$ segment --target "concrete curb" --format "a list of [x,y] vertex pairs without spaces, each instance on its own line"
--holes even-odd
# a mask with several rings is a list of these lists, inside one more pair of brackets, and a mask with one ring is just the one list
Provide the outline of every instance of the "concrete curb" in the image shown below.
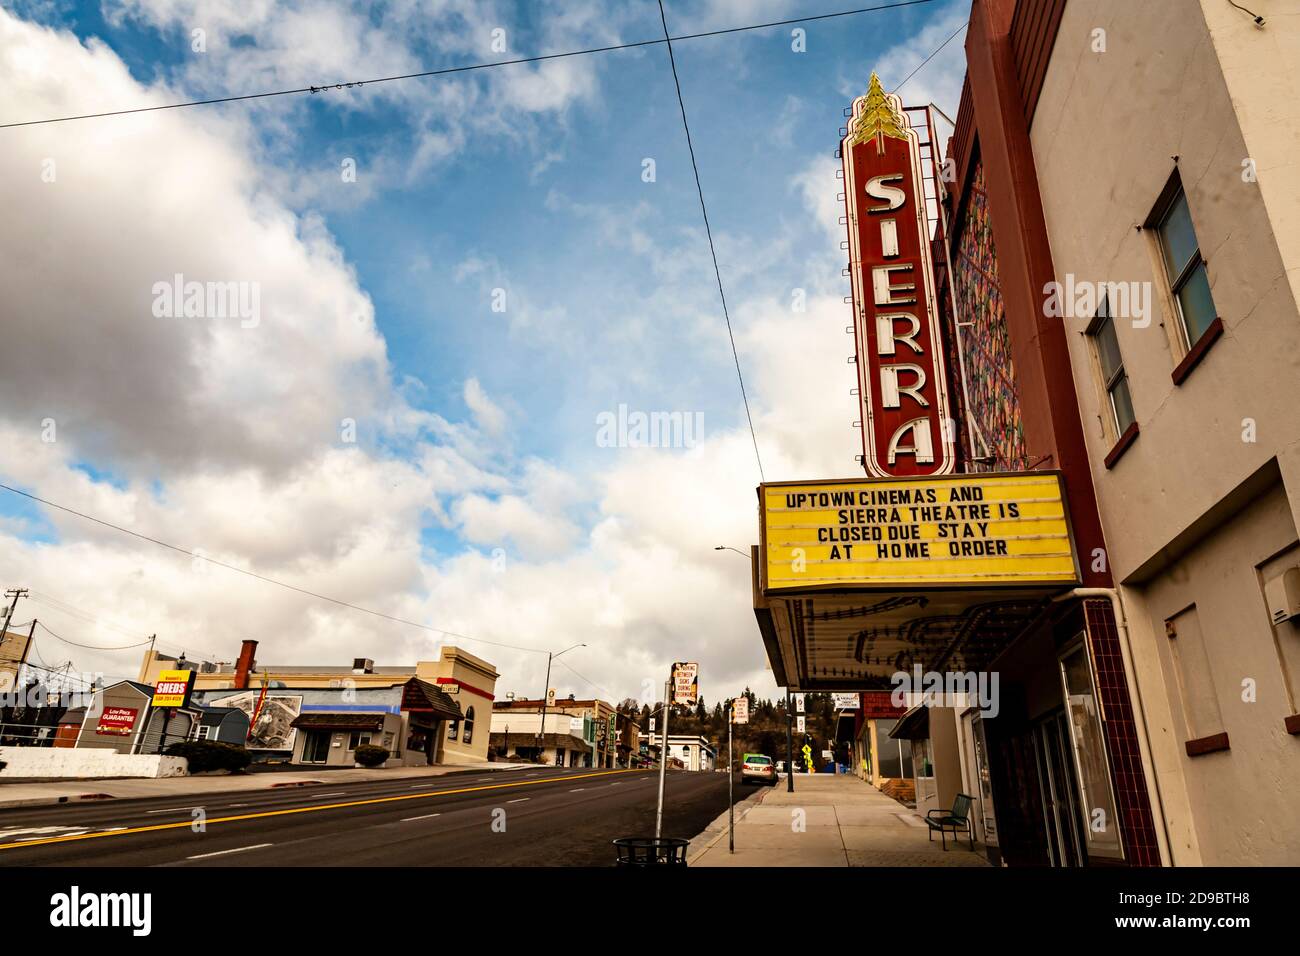
[[[91,800],[145,800],[160,797],[205,797],[221,794],[257,793],[280,788],[315,786],[326,784],[365,783],[384,780],[383,775],[374,777],[346,780],[312,780],[270,782],[261,787],[206,787],[189,792],[161,792],[154,794],[133,794],[123,797],[110,793],[101,792],[77,794],[67,793],[9,799],[0,798],[0,810],[61,805]],[[396,771],[390,779],[414,779],[425,776],[438,779],[464,774],[488,772],[506,772],[536,769],[545,765],[523,764],[511,764],[498,767],[480,766],[448,765],[453,768],[438,774],[416,773],[401,773],[405,768],[391,768]],[[211,777],[156,778],[160,780],[195,779],[228,780],[232,777],[215,775]],[[4,784],[0,784],[0,797],[3,793]],[[138,782],[135,778],[131,778],[132,783]]]
[[[688,867],[727,836],[729,812],[724,811],[699,834],[690,840],[691,849],[688,853],[687,862]],[[763,799],[775,788],[769,787],[758,789],[752,794],[739,801],[735,805],[737,825],[750,810],[762,803]],[[704,845],[696,848],[697,842],[716,830],[716,834]]]
[[34,807],[56,805],[86,801],[117,799],[113,794],[103,793],[87,793],[76,795],[64,795],[45,797],[38,797],[6,801],[0,801],[0,809],[9,808]]

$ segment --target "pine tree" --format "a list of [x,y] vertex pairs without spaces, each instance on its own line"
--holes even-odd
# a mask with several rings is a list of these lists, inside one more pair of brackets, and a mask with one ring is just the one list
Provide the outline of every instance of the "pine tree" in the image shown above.
[[878,154],[884,155],[884,136],[906,139],[907,121],[883,87],[877,74],[872,72],[863,108],[855,123],[850,146],[865,142],[870,137],[875,137]]

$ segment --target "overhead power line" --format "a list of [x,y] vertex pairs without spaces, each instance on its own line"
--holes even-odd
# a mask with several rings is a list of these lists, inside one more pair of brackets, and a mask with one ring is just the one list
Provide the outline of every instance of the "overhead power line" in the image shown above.
[[445,636],[492,646],[534,653],[548,653],[542,649],[520,646],[477,638],[403,618],[307,589],[191,551],[179,546],[123,527],[4,484],[0,484],[1,489],[66,513],[175,552],[246,576],[314,598],[390,621]]
[[904,85],[936,56],[958,35],[968,26],[968,22],[963,22],[942,44],[933,51],[916,67],[894,88],[893,92],[898,93]]
[[36,624],[51,636],[64,643],[79,648],[100,651],[116,651],[130,649],[151,644],[153,640],[147,640],[132,644],[113,647],[106,647],[79,643],[64,638],[49,628],[42,622],[37,619]]
[[643,40],[563,52],[472,64],[389,76],[384,76],[239,95],[235,95],[188,101],[0,124],[0,129],[75,121],[254,100],[285,96],[323,92],[348,88],[457,74],[513,65],[518,65],[591,55],[789,25],[841,18],[885,10],[929,3],[934,0],[900,0],[892,3],[825,14],[752,24],[657,39]]
[[738,354],[714,244],[704,196],[676,64],[662,0],[658,1],[659,8],[674,82],[704,224],[721,302],[738,379],[761,481],[765,481],[762,463]]
[[606,688],[587,678],[571,666],[566,661],[558,660],[554,661],[564,667],[585,683],[599,691],[612,699],[614,695]]

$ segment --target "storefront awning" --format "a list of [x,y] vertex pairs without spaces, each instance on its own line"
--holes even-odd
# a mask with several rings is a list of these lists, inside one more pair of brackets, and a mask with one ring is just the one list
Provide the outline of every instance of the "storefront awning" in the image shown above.
[[291,722],[290,726],[297,729],[331,731],[367,731],[374,732],[382,730],[384,715],[380,714],[352,713],[317,713],[300,714]]
[[403,687],[401,709],[412,714],[424,715],[435,720],[459,720],[463,718],[459,705],[447,694],[431,683],[413,677]]
[[905,740],[912,740],[925,739],[929,737],[929,719],[930,709],[922,705],[913,708],[903,715],[889,732],[889,736],[894,739]]

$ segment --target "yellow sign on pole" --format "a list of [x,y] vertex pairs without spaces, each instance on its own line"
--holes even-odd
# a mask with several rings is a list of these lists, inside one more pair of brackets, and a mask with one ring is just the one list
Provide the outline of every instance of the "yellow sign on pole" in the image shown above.
[[162,670],[158,675],[151,704],[156,707],[180,708],[188,705],[194,677],[194,670]]
[[1008,585],[1075,584],[1080,578],[1060,473],[1042,472],[972,474],[926,478],[764,483],[759,489],[765,591]]

